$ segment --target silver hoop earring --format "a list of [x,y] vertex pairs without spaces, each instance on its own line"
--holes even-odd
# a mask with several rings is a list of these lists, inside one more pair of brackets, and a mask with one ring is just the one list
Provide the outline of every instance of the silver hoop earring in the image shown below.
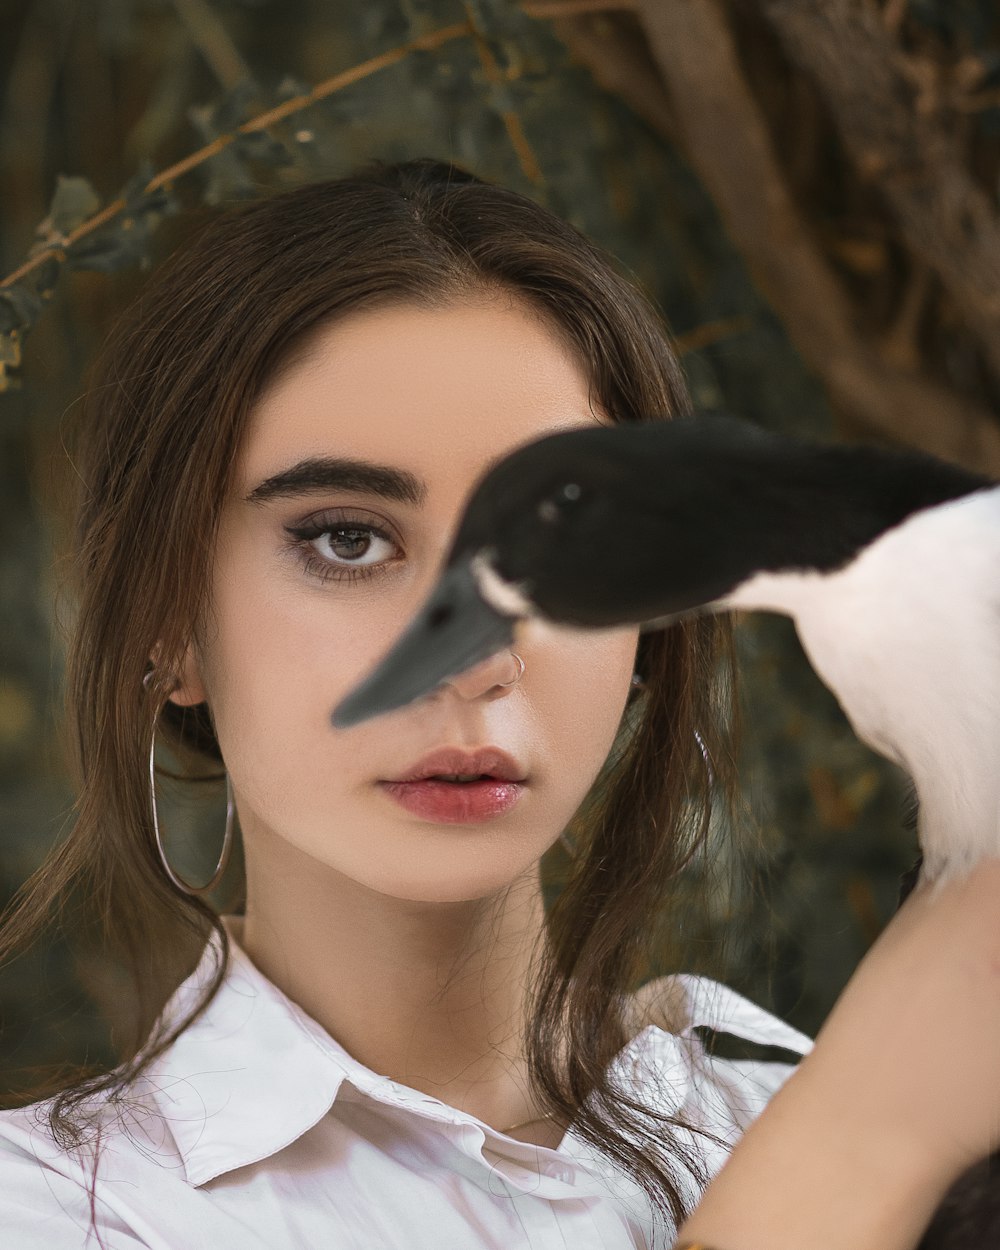
[[503,687],[510,687],[517,683],[521,678],[525,670],[525,665],[523,660],[515,653],[511,652],[512,656],[517,662],[519,666],[519,671],[513,680],[505,683],[497,683]]
[[[710,789],[714,785],[715,779],[714,771],[711,764],[711,759],[701,733],[695,728],[693,733],[703,760]],[[565,830],[560,833],[560,841],[571,858],[577,854],[578,849],[570,840]],[[636,674],[632,681],[639,675]],[[711,797],[708,802],[711,803]]]
[[[189,895],[206,895],[218,885],[227,867],[233,842],[234,808],[231,784],[228,772],[226,773],[227,807],[225,831],[222,851],[213,877],[207,884],[200,887],[192,886],[181,879],[170,866],[162,842],[159,827],[155,790],[155,738],[157,717],[154,716],[149,761],[150,794],[154,833],[158,853],[167,876],[177,888]],[[153,675],[152,670],[143,677],[143,685],[148,689]]]

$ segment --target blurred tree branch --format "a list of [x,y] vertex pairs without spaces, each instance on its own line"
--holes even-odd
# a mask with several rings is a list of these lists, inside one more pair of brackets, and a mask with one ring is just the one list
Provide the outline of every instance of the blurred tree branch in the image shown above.
[[[329,78],[305,94],[296,96],[236,127],[232,133],[224,134],[150,179],[143,189],[143,194],[148,195],[171,184],[233,143],[239,136],[256,134],[367,76],[393,64],[415,49],[431,50],[450,40],[471,33],[468,23],[459,23],[413,40]],[[10,287],[51,257],[62,257],[77,242],[109,222],[126,208],[126,199],[119,198],[63,236],[35,251],[24,264],[0,281],[0,290]]]
[[[39,239],[24,263],[0,281],[0,392],[11,385],[9,369],[20,366],[22,338],[34,325],[55,289],[62,264],[109,270],[145,255],[143,244],[152,226],[164,212],[173,210],[169,193],[175,180],[218,157],[242,140],[263,139],[252,154],[271,163],[281,163],[288,151],[278,140],[267,141],[267,129],[349,86],[397,62],[416,50],[431,51],[454,39],[478,33],[471,20],[432,31],[360,63],[212,138],[210,142],[155,176],[133,178],[121,195],[98,212],[96,192],[84,178],[60,178],[49,215],[38,228]],[[214,109],[193,110],[194,118],[208,131],[240,105],[242,95],[238,89]],[[517,155],[522,159],[527,153],[537,174],[537,165],[522,133]],[[118,222],[118,234],[87,242],[91,236]],[[481,58],[489,52],[480,34]],[[251,84],[240,82],[250,92]]]
[[250,70],[219,18],[204,0],[172,0],[175,10],[187,29],[193,42],[222,85],[231,89],[240,82],[253,79]]
[[892,207],[901,231],[911,247],[939,275],[988,360],[993,373],[1000,379],[1000,217],[963,162],[954,135],[943,126],[932,90],[917,98],[900,67],[906,63],[873,6],[842,0],[758,0],[793,61],[820,84],[843,141],[862,177],[873,180]]
[[[660,135],[682,146],[755,280],[802,357],[822,381],[844,425],[1000,475],[1000,427],[976,385],[954,386],[934,375],[917,344],[928,321],[947,322],[951,311],[968,329],[996,381],[1000,382],[1000,223],[940,118],[943,99],[959,121],[992,97],[981,63],[969,55],[946,63],[901,47],[906,6],[892,3],[883,10],[851,0],[742,0],[741,7],[730,0],[521,0],[462,0],[467,21],[426,33],[307,89],[296,84],[281,92],[278,105],[248,117],[249,95],[261,104],[247,64],[205,0],[172,0],[192,42],[230,94],[216,106],[188,110],[208,142],[160,173],[134,177],[118,197],[102,209],[86,179],[63,179],[26,261],[0,283],[0,387],[20,357],[20,342],[53,292],[61,266],[110,270],[145,258],[144,241],[163,212],[171,211],[173,182],[202,165],[214,171],[204,200],[249,192],[243,160],[279,165],[293,159],[290,146],[266,132],[286,119],[414,52],[429,52],[456,38],[470,36],[489,86],[490,97],[526,177],[539,186],[542,173],[507,85],[523,72],[514,13],[548,22],[578,61]],[[770,119],[740,57],[733,25],[738,12],[752,12],[776,31],[793,67],[818,84],[853,162],[855,177],[882,190],[909,251],[907,271],[891,276],[889,240],[864,230],[838,233],[809,215],[794,184],[798,172],[778,159],[773,110]],[[844,268],[892,290],[892,307],[873,333],[871,312]],[[736,324],[725,318],[691,340],[704,347],[724,336],[715,326]]]
[[[600,6],[593,4],[582,10],[574,0],[530,3],[526,0],[522,7],[532,17],[554,17],[553,30],[576,57],[589,68],[595,79],[604,89],[621,97],[634,113],[665,137],[676,142],[676,122],[669,96],[658,68],[649,51],[648,42],[637,24],[609,21],[602,12],[585,21],[571,18],[599,9],[609,10],[616,7],[601,0]],[[625,0],[621,7],[634,10],[633,0]]]
[[496,97],[495,103],[517,157],[522,170],[531,182],[537,185],[542,182],[542,173],[536,157],[527,139],[519,116],[504,95],[503,86],[505,77],[477,24],[476,15],[466,1],[463,5],[468,18],[469,32],[473,38],[478,56]]
[[[688,159],[710,193],[730,235],[802,357],[822,379],[840,416],[889,441],[908,443],[955,462],[1000,476],[1000,423],[977,401],[902,363],[900,336],[913,326],[916,286],[883,352],[860,330],[850,297],[828,263],[792,195],[774,149],[767,122],[741,68],[725,6],[720,0],[684,0],[684,4],[638,0],[634,7],[649,47],[643,49],[626,15],[580,14],[575,2],[526,3],[523,11],[535,16],[560,14],[553,29],[606,88],[618,91],[640,116],[668,137],[680,139]],[[651,57],[660,74],[658,83],[650,71]],[[953,233],[950,246],[961,246]]]

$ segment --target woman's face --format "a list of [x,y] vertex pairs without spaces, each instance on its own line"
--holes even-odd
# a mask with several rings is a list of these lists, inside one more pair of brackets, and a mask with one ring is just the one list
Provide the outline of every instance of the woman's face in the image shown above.
[[[518,667],[506,650],[441,686],[425,699],[349,729],[333,729],[329,712],[389,649],[432,589],[472,487],[490,460],[547,433],[608,419],[589,408],[587,378],[555,334],[520,304],[498,299],[431,310],[410,306],[355,313],[319,331],[308,351],[265,392],[254,412],[219,531],[208,616],[185,662],[175,703],[208,702],[233,789],[249,860],[256,840],[265,840],[317,874],[340,874],[393,898],[441,902],[486,897],[525,873],[558,838],[594,781],[612,746],[625,707],[639,634],[637,627],[587,632],[532,623],[512,646],[526,664],[521,680],[505,689]],[[510,753],[527,779],[517,804],[501,815],[475,823],[441,823],[410,814],[377,784],[403,775],[430,751],[447,745],[471,749],[491,745]],[[426,485],[422,503],[321,483],[248,501],[255,489],[304,460],[347,457],[403,470]]]

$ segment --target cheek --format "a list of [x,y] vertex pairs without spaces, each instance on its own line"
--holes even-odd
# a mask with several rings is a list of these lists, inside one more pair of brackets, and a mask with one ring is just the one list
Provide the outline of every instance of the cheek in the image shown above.
[[638,639],[638,630],[617,630],[584,632],[559,630],[560,637],[553,639],[552,657],[537,684],[537,717],[552,735],[552,757],[575,769],[577,762],[583,771],[595,776],[611,750],[627,704]]
[[206,631],[203,670],[220,741],[230,771],[289,778],[313,766],[326,770],[336,766],[339,736],[331,727],[328,716],[343,694],[387,651],[398,627],[399,611],[374,611],[371,599],[351,601],[351,589],[305,592],[290,573],[264,575],[233,551],[214,581],[214,615]]

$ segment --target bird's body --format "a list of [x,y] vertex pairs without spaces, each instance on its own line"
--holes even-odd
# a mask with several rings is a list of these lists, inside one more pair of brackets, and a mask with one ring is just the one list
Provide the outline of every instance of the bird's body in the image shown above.
[[920,511],[885,532],[839,571],[754,574],[717,606],[782,612],[792,617],[805,653],[819,676],[834,693],[858,737],[911,775],[919,801],[918,828],[926,879],[943,882],[970,869],[981,857],[1000,854],[1000,490],[994,487]]
[[792,616],[810,662],[838,699],[859,738],[910,773],[919,801],[918,831],[927,879],[945,881],[1000,848],[1000,486],[984,477],[921,455],[862,447],[820,446],[774,435],[732,418],[697,418],[560,432],[518,449],[477,485],[458,529],[443,577],[423,610],[373,675],[334,712],[339,726],[405,703],[513,641],[516,620],[533,617],[588,629],[631,624],[658,629],[689,614],[735,609],[777,611]]

